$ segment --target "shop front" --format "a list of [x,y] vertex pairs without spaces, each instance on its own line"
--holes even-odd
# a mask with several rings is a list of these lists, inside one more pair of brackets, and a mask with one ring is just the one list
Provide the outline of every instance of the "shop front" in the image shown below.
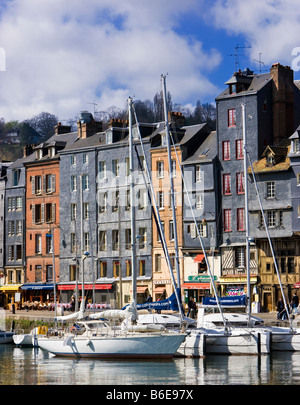
[[29,283],[27,284],[22,284],[21,288],[23,296],[22,300],[23,302],[23,306],[31,305],[38,306],[49,303],[54,302],[54,283]]
[[[203,297],[211,295],[213,291],[210,275],[198,275],[196,276],[189,276],[187,281],[183,283],[181,287],[184,291],[184,297],[185,303],[186,305],[191,297],[197,302],[201,304]],[[215,284],[218,276],[214,276],[214,277]]]
[[[227,275],[219,278],[221,289],[221,296],[236,296],[247,295],[247,275]],[[257,290],[258,276],[250,276],[251,302],[258,300],[257,294]]]
[[[115,301],[115,290],[114,283],[94,283],[96,284],[88,283],[84,283],[84,294],[86,298],[86,303],[87,307],[91,306],[93,299],[93,294],[95,291],[95,303],[97,307],[109,308],[113,305],[110,304]],[[76,299],[77,286],[78,287],[79,301],[81,298],[82,286],[81,282],[76,285],[76,283],[65,283],[56,285],[60,295],[60,302],[65,303],[71,302],[72,296]]]
[[0,287],[0,291],[2,294],[2,304],[4,308],[8,309],[12,309],[12,305],[16,306],[14,307],[16,308],[20,308],[22,303],[22,301],[21,288],[22,284],[5,284],[7,285],[3,285]]

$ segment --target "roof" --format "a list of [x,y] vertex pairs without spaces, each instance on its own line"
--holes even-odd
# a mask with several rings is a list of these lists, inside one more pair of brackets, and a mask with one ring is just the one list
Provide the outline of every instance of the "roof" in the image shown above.
[[[289,170],[290,166],[290,159],[287,157],[290,149],[290,145],[287,145],[287,140],[284,140],[282,145],[273,145],[267,146],[265,150],[262,155],[262,159],[257,161],[252,164],[254,173],[265,173],[272,172],[285,171]],[[270,164],[267,159],[270,154],[275,158],[274,164]],[[251,168],[248,168],[248,173],[251,173]]]
[[195,152],[194,154],[183,161],[182,164],[184,165],[200,163],[208,163],[210,162],[216,157],[217,153],[217,133],[216,131],[212,131]]
[[[242,96],[246,94],[254,94],[261,90],[265,85],[271,81],[271,74],[269,73],[266,73],[262,74],[255,74],[246,76],[245,79],[247,78],[250,83],[248,88],[235,94],[231,94],[230,92],[229,85],[218,97],[217,95],[216,100],[228,97],[237,97]],[[235,76],[232,77],[232,78],[228,80],[225,84],[231,84],[235,83]]]

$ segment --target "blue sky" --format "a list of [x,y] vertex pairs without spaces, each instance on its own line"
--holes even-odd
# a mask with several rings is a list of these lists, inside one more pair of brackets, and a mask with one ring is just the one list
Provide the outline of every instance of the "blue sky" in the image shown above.
[[203,102],[214,102],[215,97],[223,90],[225,81],[229,79],[235,69],[235,46],[239,46],[239,69],[247,67],[259,73],[259,56],[264,63],[262,70],[268,72],[272,64],[277,62],[294,67],[295,79],[299,79],[300,62],[297,58],[300,53],[300,21],[299,0],[253,0],[249,2],[241,0],[160,0],[60,0],[1,0],[0,9],[0,116],[7,120],[22,120],[46,111],[56,115],[62,121],[74,118],[82,110],[93,110],[91,103],[96,103],[97,111],[105,111],[112,106],[123,108],[129,96],[142,100],[151,99],[160,89],[160,74],[167,74],[167,87],[171,94],[174,103],[192,106],[199,100]]

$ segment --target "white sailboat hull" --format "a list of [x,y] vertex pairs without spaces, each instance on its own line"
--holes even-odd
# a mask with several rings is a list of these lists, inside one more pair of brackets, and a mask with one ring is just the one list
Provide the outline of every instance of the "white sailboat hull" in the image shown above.
[[13,339],[14,332],[0,331],[0,344],[12,343]]
[[34,346],[34,342],[35,336],[32,334],[15,334],[13,337],[13,341],[16,345],[21,346]]
[[64,337],[53,336],[38,336],[37,341],[40,348],[58,356],[87,357],[114,358],[169,358],[173,357],[180,345],[185,340],[186,334],[175,333],[131,334],[121,336],[94,336],[90,337],[81,335],[68,335]]
[[247,355],[254,354],[254,355],[270,353],[270,340],[271,334],[267,331],[248,331],[233,329],[228,332],[224,330],[210,329],[212,330],[206,330],[191,332],[179,348],[176,355],[187,357],[201,357],[207,354]]

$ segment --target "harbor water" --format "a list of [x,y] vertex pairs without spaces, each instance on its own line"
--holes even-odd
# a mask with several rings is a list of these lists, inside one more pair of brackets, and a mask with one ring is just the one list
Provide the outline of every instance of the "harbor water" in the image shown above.
[[251,356],[240,356],[210,355],[203,358],[176,358],[166,361],[128,361],[89,359],[76,359],[56,357],[38,348],[32,348],[28,347],[20,348],[12,344],[1,344],[0,349],[0,385],[21,385],[25,386],[42,385],[90,385],[116,386],[120,385],[133,386],[143,385],[174,386],[235,385],[300,385],[300,352],[275,352],[269,355]]

